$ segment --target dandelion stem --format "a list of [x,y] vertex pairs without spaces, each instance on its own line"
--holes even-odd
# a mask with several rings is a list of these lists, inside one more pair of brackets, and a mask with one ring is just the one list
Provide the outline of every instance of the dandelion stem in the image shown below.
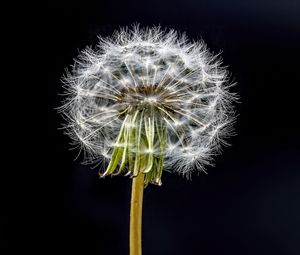
[[138,175],[137,176],[133,178],[132,185],[131,201],[130,218],[130,255],[141,255],[142,253],[142,245],[141,247],[142,239],[142,204],[143,200],[144,182],[144,175],[145,174],[140,171]]

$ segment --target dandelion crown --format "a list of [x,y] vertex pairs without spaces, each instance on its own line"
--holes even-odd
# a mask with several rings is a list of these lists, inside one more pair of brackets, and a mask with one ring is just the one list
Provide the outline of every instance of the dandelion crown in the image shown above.
[[211,163],[211,157],[219,151],[224,138],[230,134],[235,112],[230,104],[235,98],[234,94],[228,92],[228,88],[232,85],[229,81],[226,69],[220,66],[221,60],[209,53],[204,42],[190,42],[184,35],[180,36],[175,30],[164,31],[157,27],[143,29],[135,26],[131,29],[122,29],[110,38],[100,38],[99,44],[95,50],[88,48],[82,52],[75,64],[72,72],[66,75],[64,81],[68,96],[61,110],[67,119],[66,130],[76,144],[82,148],[89,163],[99,159],[102,163],[107,162],[105,170],[99,172],[100,176],[123,173],[136,177],[141,171],[145,176],[144,183],[161,184],[162,171],[169,169],[188,176],[195,170],[204,171],[204,166]]

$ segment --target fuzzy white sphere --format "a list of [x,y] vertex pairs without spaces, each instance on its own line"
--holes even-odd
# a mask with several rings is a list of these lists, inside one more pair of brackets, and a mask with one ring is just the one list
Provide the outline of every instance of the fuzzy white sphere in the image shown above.
[[[212,156],[220,151],[220,145],[225,143],[224,138],[230,134],[234,117],[234,111],[231,103],[236,97],[227,90],[232,85],[228,78],[228,73],[225,68],[220,66],[221,60],[209,52],[203,41],[197,42],[190,42],[184,35],[180,36],[173,30],[166,32],[157,27],[142,29],[135,25],[132,29],[122,29],[109,38],[100,38],[99,44],[95,50],[89,48],[83,51],[76,61],[72,72],[67,74],[64,80],[68,96],[64,103],[62,110],[68,122],[66,128],[67,132],[82,149],[88,162],[98,160],[102,163],[110,161],[115,148],[123,148],[120,158],[127,157],[131,154],[124,155],[126,149],[135,157],[138,150],[141,155],[151,154],[156,159],[163,158],[163,169],[172,170],[188,176],[195,170],[204,171],[204,166],[211,163]],[[160,183],[160,176],[158,176],[149,179],[150,182]],[[138,138],[146,141],[142,147],[137,146]],[[136,135],[131,142],[129,130],[134,130]],[[165,138],[166,144],[162,142],[160,135],[166,134]],[[120,138],[120,131],[125,136]],[[144,170],[147,174],[151,169]]]

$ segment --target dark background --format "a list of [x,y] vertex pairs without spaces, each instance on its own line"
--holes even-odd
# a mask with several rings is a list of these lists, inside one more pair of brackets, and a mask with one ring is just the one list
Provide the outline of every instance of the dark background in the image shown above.
[[48,252],[55,254],[128,254],[128,239],[130,188],[131,180],[127,177],[98,179],[98,170],[80,164],[81,158],[74,161],[78,151],[70,150],[69,139],[58,129],[63,121],[54,108],[60,106],[62,97],[57,94],[64,92],[60,80],[66,68],[86,45],[96,45],[98,35],[107,36],[120,27],[138,22],[143,26],[160,25],[186,32],[190,39],[203,38],[213,53],[222,52],[222,56],[237,84],[233,91],[239,93],[241,103],[235,105],[239,116],[235,125],[237,135],[229,139],[232,146],[224,149],[223,154],[215,159],[216,167],[208,167],[208,174],[195,174],[190,182],[175,174],[164,173],[161,187],[150,185],[145,191],[143,217],[143,255],[164,254],[275,254],[300,255],[300,210],[299,87],[300,1],[283,0],[243,1],[224,0],[200,1],[193,0],[177,1],[111,1],[47,1],[35,11],[39,17],[34,22],[35,38],[32,43],[35,48],[35,54],[44,60],[36,63],[36,68],[43,67],[43,79],[39,81],[39,88],[34,96],[43,101],[44,105],[33,109],[41,118],[46,117],[45,124],[36,119],[35,129],[44,130],[42,136],[36,131],[36,137],[42,144],[30,152],[31,157],[22,163],[28,174],[26,179],[13,178],[6,195],[5,242],[9,250],[29,251],[33,254],[44,254]]

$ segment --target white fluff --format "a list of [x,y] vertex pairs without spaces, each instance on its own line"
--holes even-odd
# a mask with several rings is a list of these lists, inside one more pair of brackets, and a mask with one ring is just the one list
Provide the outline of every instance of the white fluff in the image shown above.
[[[100,38],[96,50],[86,48],[75,62],[72,72],[67,74],[64,80],[66,90],[68,95],[61,109],[67,121],[66,130],[76,144],[81,146],[85,153],[86,161],[91,162],[109,160],[114,146],[124,146],[115,142],[124,119],[120,115],[121,110],[125,111],[136,98],[132,99],[130,94],[125,102],[118,100],[124,89],[132,88],[134,90],[140,86],[160,86],[177,97],[165,101],[165,104],[175,105],[172,116],[167,113],[163,113],[163,122],[168,131],[167,144],[164,161],[164,170],[173,170],[187,176],[194,170],[204,171],[205,165],[210,164],[214,154],[220,150],[220,144],[225,143],[224,139],[231,133],[234,116],[234,111],[231,103],[237,97],[227,90],[232,85],[228,78],[228,72],[222,67],[220,58],[210,54],[204,42],[190,42],[185,35],[179,36],[177,32],[172,30],[166,32],[159,27],[140,29],[137,25],[130,29],[122,29],[109,38]],[[148,96],[140,95],[139,104],[160,104],[161,94]],[[151,152],[155,154],[156,147],[148,149],[145,153]],[[162,112],[169,108],[157,109]],[[136,125],[132,123],[127,125]]]

